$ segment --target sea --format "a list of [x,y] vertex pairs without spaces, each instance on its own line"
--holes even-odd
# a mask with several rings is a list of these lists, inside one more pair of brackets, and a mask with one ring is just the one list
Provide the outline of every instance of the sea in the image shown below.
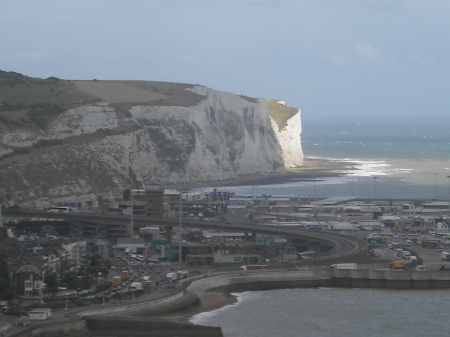
[[213,311],[199,314],[189,319],[193,323],[203,325],[221,327],[224,337],[337,337],[408,336],[447,336],[450,325],[448,321],[448,301],[450,290],[388,290],[366,289],[310,288],[312,289],[286,289],[237,293],[238,302]]
[[[305,157],[338,161],[348,163],[348,168],[340,172],[342,176],[281,184],[261,185],[256,181],[253,185],[223,187],[219,189],[234,191],[237,196],[264,195],[295,197],[326,198],[340,196],[380,199],[428,199],[447,200],[450,195],[450,117],[436,117],[416,118],[392,117],[388,119],[343,118],[324,121],[306,120],[302,122],[302,146]],[[397,290],[320,288],[316,289],[288,289],[239,293],[237,303],[210,312],[202,313],[191,318],[192,323],[221,327],[225,337],[312,336],[316,337],[355,336],[446,336],[449,330],[448,313],[450,290]]]
[[427,199],[446,200],[450,194],[450,117],[418,118],[392,118],[386,119],[345,118],[322,121],[309,120],[302,122],[302,149],[306,159],[321,159],[343,162],[347,168],[336,172],[341,175],[336,177],[267,185],[260,185],[256,179],[251,185],[223,187],[219,189],[234,191],[237,196],[257,196],[266,195],[292,197],[326,198],[335,197],[355,197],[373,199]]

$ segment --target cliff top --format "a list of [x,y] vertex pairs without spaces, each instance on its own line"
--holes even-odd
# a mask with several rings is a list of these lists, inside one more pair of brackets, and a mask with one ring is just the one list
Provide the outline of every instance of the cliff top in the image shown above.
[[[198,104],[205,97],[185,89],[192,88],[193,84],[153,81],[127,80],[64,80],[52,76],[44,79],[30,77],[14,72],[0,71],[0,129],[19,127],[27,129],[43,129],[53,120],[66,110],[82,105],[91,104],[104,100],[114,107],[125,110],[134,105],[173,106],[188,107]],[[286,126],[287,120],[296,114],[298,110],[274,100],[268,100],[270,115],[277,123],[280,130]],[[246,96],[239,96],[244,99],[256,103],[257,99]]]

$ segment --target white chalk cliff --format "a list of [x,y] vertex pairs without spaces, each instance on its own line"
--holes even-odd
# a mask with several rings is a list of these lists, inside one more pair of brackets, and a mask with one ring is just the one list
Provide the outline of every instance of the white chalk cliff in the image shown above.
[[[0,155],[12,153],[13,149],[29,148],[34,150],[19,158],[15,156],[9,165],[3,166],[0,170],[2,177],[2,192],[9,194],[10,200],[19,201],[47,198],[56,198],[69,195],[99,193],[115,188],[122,189],[129,187],[131,170],[137,184],[143,185],[186,182],[192,183],[222,180],[253,173],[268,174],[304,164],[300,138],[301,130],[300,110],[288,120],[286,126],[281,129],[270,116],[270,109],[266,99],[241,96],[220,92],[201,86],[193,86],[187,89],[204,97],[193,106],[169,106],[129,104],[125,109],[106,102],[81,106],[66,111],[58,117],[44,130],[36,131],[13,129],[0,133]],[[51,144],[55,143],[39,150],[38,144]]]

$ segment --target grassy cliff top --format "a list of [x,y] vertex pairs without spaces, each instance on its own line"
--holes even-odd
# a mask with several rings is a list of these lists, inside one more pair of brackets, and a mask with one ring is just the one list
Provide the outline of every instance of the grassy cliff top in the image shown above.
[[90,104],[100,101],[106,101],[113,105],[127,107],[134,104],[149,105],[182,106],[192,106],[201,101],[204,97],[185,89],[193,86],[188,84],[151,81],[101,81],[97,80],[77,81],[62,80],[55,77],[51,77],[44,79],[30,77],[14,72],[0,71],[0,129],[19,127],[26,128],[42,129],[63,112],[80,105]]
[[281,130],[287,126],[287,121],[291,118],[296,114],[298,113],[298,109],[296,108],[290,107],[277,101],[273,100],[268,100],[269,110],[269,114],[275,121],[278,125],[280,131]]
[[[14,72],[0,71],[0,129],[17,127],[39,129],[45,128],[51,121],[65,111],[80,105],[91,104],[100,101],[106,101],[114,107],[126,109],[132,105],[179,106],[187,107],[198,104],[204,97],[186,89],[194,86],[189,84],[153,81],[146,81],[130,80],[126,81],[80,80],[69,81],[51,77],[44,79],[30,77]],[[288,120],[296,114],[298,110],[280,103],[274,100],[268,100],[270,116],[276,121],[280,130],[286,127]],[[244,98],[251,101],[249,97]]]

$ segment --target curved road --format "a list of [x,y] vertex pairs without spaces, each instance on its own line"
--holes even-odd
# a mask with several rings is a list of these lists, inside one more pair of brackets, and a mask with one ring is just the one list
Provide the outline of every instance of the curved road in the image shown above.
[[[203,221],[187,221],[184,218],[181,226],[186,227],[216,229],[231,231],[239,231],[290,236],[333,245],[336,248],[331,252],[340,257],[359,253],[367,248],[367,242],[359,238],[328,232],[317,232],[288,227],[290,228],[275,226],[263,225],[247,223],[233,223],[232,225],[223,223]],[[64,214],[39,211],[12,211],[8,210],[4,212],[4,216],[12,217],[54,219],[73,220],[102,223],[119,223],[121,224],[129,222],[129,217],[121,215],[106,215],[91,213],[85,213],[77,212]],[[134,226],[139,227],[152,225],[176,227],[179,226],[179,219],[163,219],[144,217],[134,217]]]

